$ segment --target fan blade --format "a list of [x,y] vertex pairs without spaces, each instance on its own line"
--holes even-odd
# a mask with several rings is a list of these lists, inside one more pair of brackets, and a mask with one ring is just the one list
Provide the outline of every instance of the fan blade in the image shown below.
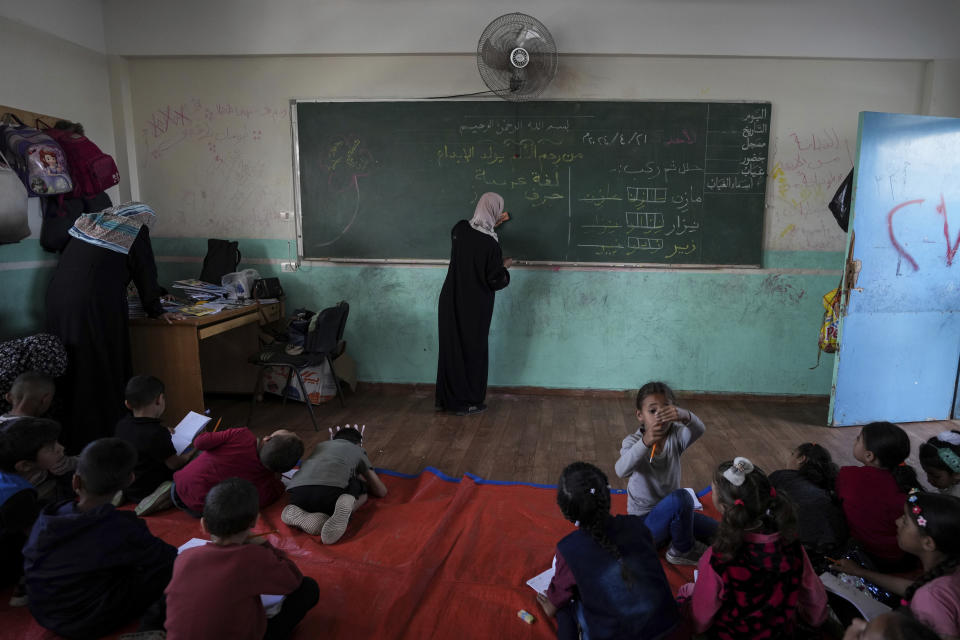
[[489,40],[481,45],[480,57],[484,64],[493,69],[504,71],[508,71],[514,67],[510,62],[510,49],[505,51]]

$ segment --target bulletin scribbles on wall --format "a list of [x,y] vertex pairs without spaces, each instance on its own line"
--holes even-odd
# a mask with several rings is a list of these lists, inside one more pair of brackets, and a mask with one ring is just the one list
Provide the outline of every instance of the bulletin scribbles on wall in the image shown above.
[[828,203],[853,165],[853,144],[849,138],[840,134],[835,127],[822,127],[814,130],[792,131],[775,139],[767,193],[768,207],[767,247],[771,249],[843,250],[846,235],[835,223],[827,208]]
[[170,188],[159,193],[145,192],[144,197],[160,203],[169,203],[173,209],[161,209],[158,223],[162,232],[175,233],[180,226],[187,224],[192,228],[229,227],[239,211],[254,213],[246,223],[259,234],[269,235],[280,210],[292,210],[292,180],[266,180],[276,174],[276,166],[289,165],[289,111],[285,102],[241,105],[227,101],[209,102],[194,97],[164,103],[154,108],[139,124],[138,136],[140,165],[153,176],[167,176]]

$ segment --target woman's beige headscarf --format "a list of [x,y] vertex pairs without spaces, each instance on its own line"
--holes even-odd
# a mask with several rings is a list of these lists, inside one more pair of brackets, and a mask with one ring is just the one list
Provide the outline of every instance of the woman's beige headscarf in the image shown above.
[[492,237],[499,242],[498,237],[494,229],[503,211],[504,205],[504,199],[499,195],[492,192],[487,192],[481,196],[476,206],[474,214],[470,222],[471,227],[479,231]]

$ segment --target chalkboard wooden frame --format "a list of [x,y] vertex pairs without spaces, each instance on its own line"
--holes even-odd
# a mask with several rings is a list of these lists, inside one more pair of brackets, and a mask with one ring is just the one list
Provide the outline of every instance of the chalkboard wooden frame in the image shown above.
[[[498,190],[506,197],[508,210],[521,212],[523,223],[509,222],[501,232],[505,255],[513,255],[519,264],[561,266],[695,268],[757,267],[761,265],[769,141],[770,102],[754,101],[705,102],[701,101],[546,100],[533,103],[508,103],[499,99],[463,100],[353,100],[292,99],[291,108],[298,256],[301,260],[398,264],[444,264],[449,250],[448,230],[459,219],[471,216],[472,202],[460,201],[437,212],[431,209],[431,189],[423,191],[424,199],[406,204],[419,216],[417,224],[403,225],[413,213],[389,211],[377,226],[374,213],[359,219],[362,183],[384,163],[373,156],[387,157],[397,148],[431,154],[416,158],[448,170],[458,198],[471,200],[484,190]],[[601,167],[590,179],[603,179],[607,173],[647,178],[649,187],[626,186],[626,197],[597,192],[572,194],[572,165],[593,150],[593,145],[611,147],[625,159],[617,168],[594,162],[587,167]],[[544,157],[548,166],[567,165],[566,196],[556,187],[550,203],[546,196],[532,204],[544,212],[566,197],[567,225],[532,225],[515,192],[516,181],[544,179],[545,190],[564,181],[559,171],[543,172]],[[486,170],[467,166],[485,153],[486,161],[499,160],[501,167],[510,164],[511,188],[463,182],[464,169],[486,177]],[[561,154],[521,148],[523,129],[552,128],[558,145],[567,144],[569,150]],[[415,135],[396,147],[365,148],[362,136],[394,121],[403,125],[396,136]],[[433,255],[404,255],[392,245],[400,229],[418,228],[429,222],[420,252]],[[577,201],[604,207],[613,200],[613,213],[596,214],[596,224],[582,224],[593,211],[578,211],[575,226],[572,211],[575,194]],[[443,137],[471,135],[479,130],[485,141],[495,143],[477,154],[477,144],[444,143]],[[613,241],[601,239],[598,246],[581,241],[588,227],[622,235]],[[567,244],[561,256],[548,241],[536,248],[539,239],[550,234],[565,233]],[[699,241],[709,230],[728,250],[705,251]],[[574,118],[604,120],[599,131],[583,129],[569,123]],[[436,116],[437,127],[414,130],[424,112]],[[320,202],[334,212],[330,229],[321,229],[327,217],[315,214]],[[345,245],[344,237],[360,250],[317,251],[316,246]],[[699,176],[700,184],[677,187],[678,176],[688,173]],[[656,252],[664,256],[671,246],[656,235],[671,235],[674,249],[666,259],[646,259]],[[402,177],[390,187],[400,194],[417,180]],[[705,213],[704,201],[736,203],[726,209],[718,205]],[[572,228],[579,224],[577,244],[571,257]],[[342,193],[355,198],[344,207],[337,204]],[[508,147],[517,152],[505,164],[502,151]],[[335,219],[339,209],[354,216],[347,221]],[[647,128],[621,127],[642,121],[653,123]],[[674,179],[672,202],[667,202],[671,171]],[[318,243],[315,238],[338,233],[332,241]],[[672,212],[650,212],[650,208],[665,208],[673,204]],[[304,194],[318,184],[325,192]],[[364,134],[339,135],[343,132],[364,130]],[[324,123],[336,121],[337,125],[324,131]],[[362,196],[370,203],[371,191],[367,188]],[[350,164],[352,168],[338,176],[337,171]],[[630,211],[623,211],[622,201],[629,201]],[[391,169],[403,165],[395,157]],[[701,158],[703,167],[688,160]],[[665,174],[664,185],[655,179]],[[379,204],[394,204],[396,197]]]

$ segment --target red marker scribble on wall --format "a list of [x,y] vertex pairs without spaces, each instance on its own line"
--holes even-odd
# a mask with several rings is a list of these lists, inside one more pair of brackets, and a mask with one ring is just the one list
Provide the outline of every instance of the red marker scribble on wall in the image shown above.
[[897,241],[894,232],[892,223],[894,214],[901,209],[909,205],[922,203],[925,199],[918,199],[902,203],[893,208],[888,214],[887,219],[889,236],[892,244],[899,254],[909,262],[915,271],[919,269],[918,265],[911,255],[905,251]]
[[944,234],[947,245],[946,261],[948,266],[951,266],[953,258],[956,254],[960,245],[960,232],[958,232],[956,242],[951,246],[947,216],[947,212],[944,200],[942,193],[940,203],[936,209],[939,214],[943,216],[944,220]]
[[[895,236],[892,222],[894,214],[903,208],[910,205],[923,203],[925,199],[916,199],[901,203],[889,211],[887,218],[888,230],[891,243],[900,255],[908,261],[915,271],[919,271],[919,267],[916,261],[898,242]],[[951,243],[947,213],[943,194],[941,194],[940,202],[936,209],[937,213],[943,217],[944,221],[943,230],[946,242],[946,262],[947,266],[952,266],[952,262],[960,247],[960,232],[958,234],[955,242]]]

